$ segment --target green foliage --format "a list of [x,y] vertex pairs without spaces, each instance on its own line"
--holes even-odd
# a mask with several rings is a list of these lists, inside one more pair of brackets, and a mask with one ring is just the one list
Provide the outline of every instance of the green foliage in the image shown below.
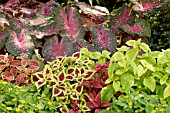
[[170,22],[169,24],[170,16],[170,5],[167,5],[159,9],[159,11],[151,16],[149,22],[150,20],[151,26],[151,32],[152,30],[151,38],[148,40],[150,40],[149,45],[152,50],[158,50],[160,51],[162,49],[168,49],[170,46]]
[[[139,39],[140,40],[134,41],[136,40],[131,40],[126,43],[129,46],[123,46],[117,49],[119,50],[113,54],[111,58],[108,70],[108,74],[109,78],[106,80],[106,84],[111,83],[112,85],[112,90],[115,90],[115,92],[120,91],[123,93],[129,94],[130,89],[137,84],[147,88],[149,92],[160,96],[161,97],[166,98],[170,96],[168,92],[170,91],[169,85],[170,83],[169,76],[170,56],[170,49],[165,50],[161,51],[163,52],[151,51],[148,45],[144,43]],[[100,95],[102,95],[106,94],[105,93],[104,87],[101,93],[103,93]],[[101,100],[105,101],[105,97],[103,95]],[[110,98],[111,97],[115,96],[112,94],[110,94]],[[111,99],[107,99],[108,101]],[[159,93],[162,92],[164,93]]]
[[46,113],[55,113],[53,112],[57,109],[54,108],[58,105],[58,103],[55,99],[55,101],[45,94],[46,91],[44,91],[41,93],[40,94],[34,85],[24,86],[18,86],[4,81],[0,81],[0,112],[3,113],[8,113],[6,112],[14,113],[18,112],[27,113],[41,112]]
[[161,99],[158,95],[151,95],[146,93],[146,88],[142,88],[141,86],[136,87],[138,88],[133,88],[131,89],[129,94],[123,94],[121,95],[117,98],[113,97],[112,100],[112,105],[104,110],[103,110],[99,113],[161,113],[165,112],[166,113],[170,112],[170,107],[169,102],[165,101],[162,97]]

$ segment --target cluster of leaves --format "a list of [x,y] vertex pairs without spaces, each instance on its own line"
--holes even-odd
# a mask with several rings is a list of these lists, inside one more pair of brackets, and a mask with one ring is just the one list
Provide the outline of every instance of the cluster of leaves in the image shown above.
[[55,60],[56,56],[70,55],[84,47],[88,48],[91,51],[98,51],[107,50],[113,53],[116,51],[117,41],[117,37],[120,43],[121,36],[125,36],[122,34],[126,34],[126,40],[142,37],[150,37],[151,35],[150,25],[146,18],[144,18],[148,12],[167,3],[166,1],[142,1],[135,3],[131,2],[131,3],[127,5],[125,4],[121,7],[113,11],[113,13],[109,13],[108,9],[104,7],[96,6],[91,6],[83,2],[71,2],[67,6],[62,6],[58,3],[52,0],[44,4],[40,2],[34,1],[16,1],[10,0],[5,4],[0,6],[0,11],[1,12],[0,18],[2,21],[0,24],[1,31],[0,42],[1,44],[0,49],[5,50],[13,55],[18,56],[22,53],[27,53],[31,57],[35,49],[38,49],[39,54],[43,56],[46,61],[51,61]]
[[150,17],[151,28],[152,34],[150,40],[152,41],[150,41],[149,45],[151,48],[151,50],[158,50],[170,48],[170,25],[169,21],[170,17],[170,5],[169,5],[162,7],[157,13]]
[[89,109],[86,105],[86,100],[85,102],[84,96],[89,97],[87,93],[85,92],[84,91],[84,87],[82,84],[83,81],[88,80],[94,75],[95,71],[92,67],[93,67],[95,61],[89,60],[89,56],[86,56],[81,53],[83,52],[77,52],[72,55],[72,57],[57,57],[56,60],[45,65],[45,67],[43,71],[32,74],[32,83],[35,84],[38,90],[47,89],[49,90],[49,95],[56,100],[60,102],[56,108],[58,110],[59,110],[64,113],[72,112],[76,112],[76,113],[89,111]]
[[96,60],[96,63],[94,64],[95,74],[91,79],[87,81],[87,80],[82,82],[82,84],[84,87],[84,91],[88,94],[90,98],[85,98],[87,103],[86,103],[88,107],[89,107],[91,111],[89,112],[93,113],[97,113],[101,110],[106,108],[112,104],[109,102],[102,102],[101,99],[100,93],[103,87],[104,88],[107,84],[105,84],[105,82],[108,78],[107,70],[109,63],[110,56],[109,56],[111,53],[107,51],[102,51],[102,53],[98,52],[94,52],[92,53],[90,52],[86,49],[82,49],[81,52],[85,55],[94,56],[89,58]]
[[110,91],[115,89],[115,92],[119,91],[123,93],[124,93],[128,94],[133,85],[138,85],[144,87],[144,86],[148,88],[148,92],[158,95],[161,97],[168,99],[170,95],[169,93],[170,89],[169,80],[170,66],[169,68],[170,56],[170,49],[164,50],[162,52],[156,51],[151,51],[148,45],[140,41],[142,40],[140,39],[136,41],[135,40],[131,40],[126,43],[129,46],[122,46],[121,48],[117,48],[118,51],[111,57],[109,66],[108,71],[108,78],[105,83],[107,83],[105,84],[112,83],[111,84],[103,88],[101,94],[102,101],[105,102],[110,101],[114,94],[114,91]]
[[7,112],[14,113],[18,112],[27,113],[37,113],[35,112],[44,113],[54,113],[55,109],[55,106],[59,105],[57,101],[54,101],[44,94],[45,91],[44,91],[41,93],[39,93],[36,89],[36,87],[32,85],[26,86],[19,86],[12,84],[8,82],[2,81],[0,81],[0,112],[3,113],[9,113]]
[[165,101],[162,97],[161,99],[158,95],[151,95],[146,93],[146,88],[141,88],[143,87],[139,86],[138,87],[134,89],[132,88],[129,94],[123,94],[121,95],[117,98],[113,97],[112,100],[112,105],[106,109],[101,111],[100,113],[133,113],[143,113],[141,112],[150,113],[155,113],[170,112],[170,107],[169,102]]
[[24,53],[23,52],[20,56],[16,57],[16,59],[13,58],[15,57],[10,54],[11,55],[0,55],[0,76],[1,80],[7,81],[18,85],[22,84],[29,85],[31,82],[31,73],[32,73],[36,72],[39,68],[39,63],[35,60],[31,59],[31,60],[28,59],[28,55]]

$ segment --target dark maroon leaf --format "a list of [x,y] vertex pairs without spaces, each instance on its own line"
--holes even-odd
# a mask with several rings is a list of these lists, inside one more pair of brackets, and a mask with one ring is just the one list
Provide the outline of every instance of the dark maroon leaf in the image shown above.
[[68,68],[68,74],[72,74],[74,72],[74,68],[70,68],[69,70]]
[[68,80],[73,80],[73,76],[71,75],[67,75],[66,78]]
[[76,89],[79,94],[83,91],[83,86],[78,86]]
[[73,109],[73,110],[77,110],[78,108],[78,101],[76,100],[72,100],[71,99],[70,104]]
[[89,81],[84,81],[83,80],[82,85],[86,86],[90,86],[91,85]]
[[39,81],[37,83],[39,87],[44,83],[40,81]]
[[63,73],[62,71],[59,75],[59,79],[61,81],[59,82],[64,81],[65,77],[64,71]]
[[53,94],[54,96],[59,95],[63,92],[61,90],[57,88],[53,88]]
[[117,40],[115,34],[114,34],[110,31],[111,30],[107,28],[103,25],[101,25],[99,29],[97,28],[92,28],[91,32],[92,34],[92,43],[94,44],[94,48],[98,51],[107,50],[112,52],[116,51],[117,44]]
[[93,86],[91,87],[98,88],[103,88],[101,84],[97,83],[92,84]]
[[55,82],[51,82],[50,85],[51,87],[55,85],[57,83]]
[[133,9],[130,8],[126,5],[124,5],[121,9],[121,10],[117,12],[117,14],[111,17],[110,22],[109,24],[111,29],[114,33],[118,30],[119,26],[123,24],[128,22],[129,24],[129,22],[132,23],[130,22],[134,20],[133,14],[132,16],[131,11]]
[[80,58],[80,55],[82,55],[78,52],[77,52],[73,54],[73,57]]
[[61,39],[60,44],[58,38],[59,37],[55,36],[53,37],[52,37],[48,39],[47,40],[44,45],[43,49],[43,53],[42,51],[44,58],[48,61],[52,61],[56,59],[56,56],[62,56],[66,55],[70,56],[73,52],[73,46],[71,42],[70,42],[68,38],[65,37]]

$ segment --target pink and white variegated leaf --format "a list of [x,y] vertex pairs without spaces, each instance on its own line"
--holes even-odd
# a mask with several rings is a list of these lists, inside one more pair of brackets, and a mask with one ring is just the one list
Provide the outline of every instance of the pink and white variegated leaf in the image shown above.
[[27,53],[29,57],[31,57],[34,47],[34,45],[32,41],[31,42],[31,38],[27,30],[26,29],[22,29],[22,31],[18,34],[12,30],[9,30],[9,32],[11,36],[9,37],[8,38],[5,45],[6,45],[7,51],[15,56],[18,56],[22,53]]
[[52,61],[56,59],[56,56],[63,56],[67,55],[70,56],[73,52],[73,45],[71,41],[70,43],[70,41],[67,37],[63,37],[59,43],[59,40],[57,36],[54,36],[46,40],[45,44],[44,45],[42,53],[45,59],[45,60],[50,61]]
[[84,39],[85,31],[83,26],[82,23],[80,16],[77,9],[74,7],[72,7],[68,5],[66,8],[66,11],[64,11],[64,10],[60,8],[61,9],[56,10],[56,19],[58,20],[57,23],[58,24],[62,24],[64,25],[64,29],[63,27],[61,34],[62,32],[62,35],[69,37],[69,39],[75,42],[78,39]]
[[153,9],[161,6],[167,4],[167,2],[162,2],[159,0],[140,0],[138,4],[138,2],[134,3],[136,4],[132,6],[134,7],[132,7],[134,11],[141,12],[143,12],[153,10]]
[[102,24],[98,30],[98,28],[94,28],[91,30],[92,36],[92,42],[94,45],[95,50],[98,51],[107,50],[113,52],[116,50],[117,40],[115,34],[110,31],[111,30],[107,28],[103,25]]
[[4,47],[7,36],[2,32],[0,32],[0,49],[2,49]]
[[124,5],[116,14],[116,15],[111,16],[111,18],[109,24],[109,25],[111,29],[114,33],[117,32],[118,29],[120,25],[124,24],[125,23],[132,24],[134,21],[134,13],[130,12],[133,10],[126,5]]
[[133,26],[127,25],[129,24],[125,24],[119,27],[122,29],[122,30],[130,34],[135,35],[135,34],[141,37],[150,37],[151,36],[151,32],[150,25],[148,21],[141,19],[143,20],[136,20],[135,24]]

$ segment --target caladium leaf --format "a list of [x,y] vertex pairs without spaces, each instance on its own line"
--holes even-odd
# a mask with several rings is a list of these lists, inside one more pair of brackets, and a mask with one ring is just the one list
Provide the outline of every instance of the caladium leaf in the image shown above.
[[0,49],[2,49],[4,47],[7,36],[2,32],[0,32]]
[[64,25],[64,27],[62,31],[62,34],[70,38],[70,40],[75,41],[80,38],[80,39],[84,39],[84,37],[85,33],[84,28],[82,24],[80,16],[77,9],[74,7],[67,6],[66,9],[66,11],[62,10],[64,9],[58,8],[56,11],[56,16],[57,14],[56,18],[58,21],[57,20],[57,25],[62,25],[60,24]]
[[10,34],[12,35],[9,37],[8,38],[5,45],[6,45],[7,51],[15,56],[18,56],[22,53],[26,53],[30,56],[28,57],[31,57],[34,47],[34,45],[32,41],[31,42],[31,38],[27,30],[23,29],[22,30],[20,34],[19,32],[18,36],[13,30],[9,30]]
[[114,33],[118,30],[119,26],[125,23],[132,24],[134,20],[134,16],[132,12],[131,14],[131,11],[132,9],[125,5],[120,9],[122,10],[118,11],[116,15],[112,16],[111,17],[109,25],[111,29]]
[[121,29],[126,32],[133,35],[135,34],[140,36],[143,37],[150,37],[151,36],[151,32],[150,25],[148,21],[143,19],[142,20],[138,20],[138,18],[133,26],[127,25],[129,24],[124,24],[120,26]]
[[46,40],[45,44],[44,45],[42,53],[45,59],[45,60],[50,61],[52,61],[56,59],[56,56],[63,56],[67,55],[70,56],[73,52],[73,45],[67,37],[63,37],[60,42],[59,44],[59,40],[57,36],[54,36]]
[[166,2],[162,2],[159,0],[140,0],[138,4],[138,2],[134,3],[136,4],[132,6],[134,7],[132,7],[134,11],[141,12],[152,10],[153,8],[163,6],[161,5],[168,4]]
[[97,28],[92,28],[91,32],[92,34],[92,43],[93,43],[96,50],[98,51],[107,50],[113,52],[116,50],[117,42],[117,40],[115,34],[114,34],[107,28],[103,25],[101,25],[99,29]]

